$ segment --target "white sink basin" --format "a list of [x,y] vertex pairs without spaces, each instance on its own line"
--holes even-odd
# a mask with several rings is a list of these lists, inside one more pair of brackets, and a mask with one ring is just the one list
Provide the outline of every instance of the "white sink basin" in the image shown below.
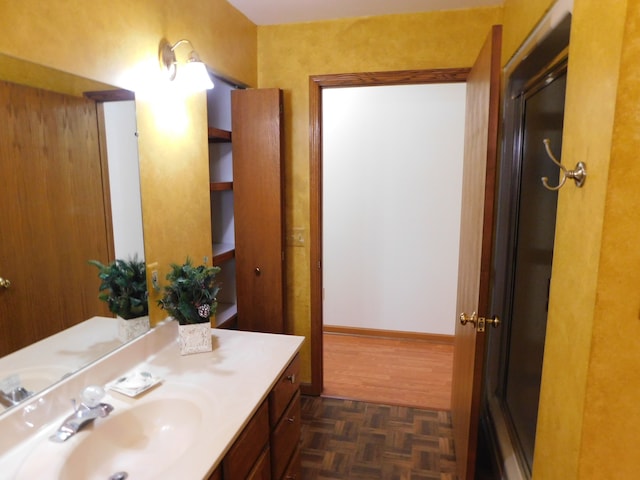
[[69,480],[105,480],[117,472],[126,472],[130,479],[159,479],[197,440],[203,421],[203,408],[189,399],[170,396],[143,402],[118,412],[118,407],[108,418],[96,420],[94,426],[86,428],[63,444],[44,441],[29,456],[18,474],[18,479],[48,478],[57,478]]

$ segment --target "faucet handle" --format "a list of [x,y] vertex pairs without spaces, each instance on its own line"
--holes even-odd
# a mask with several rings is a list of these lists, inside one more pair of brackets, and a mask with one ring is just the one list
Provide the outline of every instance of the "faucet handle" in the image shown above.
[[100,386],[94,385],[90,385],[85,388],[81,393],[82,403],[89,408],[93,408],[99,406],[100,402],[106,393],[104,389]]

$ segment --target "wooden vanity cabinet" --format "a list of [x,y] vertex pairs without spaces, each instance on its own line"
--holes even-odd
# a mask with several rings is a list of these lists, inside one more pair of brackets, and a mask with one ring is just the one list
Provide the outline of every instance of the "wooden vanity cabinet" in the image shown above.
[[271,443],[272,451],[271,455],[272,465],[272,478],[277,479],[281,479],[289,464],[299,444],[301,427],[300,416],[301,412],[300,408],[300,394],[297,392],[283,415],[275,426],[272,426],[271,437]]
[[271,478],[270,449],[267,447],[260,456],[256,462],[253,468],[246,478],[249,480],[270,480]]
[[301,471],[301,453],[300,448],[297,448],[294,453],[293,457],[291,459],[287,468],[281,478],[284,480],[297,480],[302,479]]
[[[269,429],[268,405],[268,401],[265,401],[254,415],[233,445],[223,460],[222,464],[223,470],[223,478],[226,480],[244,479],[249,478],[249,472],[255,473],[253,470],[254,465],[258,464],[264,452],[268,447],[270,427]],[[254,478],[264,478],[258,476]]]
[[299,446],[301,427],[301,414],[299,384],[300,359],[298,354],[293,359],[270,393],[269,398],[269,415],[271,431],[270,439],[271,455],[271,472],[273,480],[300,478]]
[[221,467],[218,467],[208,478],[208,480],[222,480],[222,471]]
[[298,377],[300,364],[299,355],[296,355],[275,385],[267,398],[256,412],[223,459],[220,467],[207,480],[292,480],[301,478],[300,450],[301,416],[299,385]]
[[300,359],[298,353],[290,363],[273,388],[269,396],[269,416],[271,425],[275,426],[289,404],[294,395],[299,389],[299,381],[298,377],[300,369]]

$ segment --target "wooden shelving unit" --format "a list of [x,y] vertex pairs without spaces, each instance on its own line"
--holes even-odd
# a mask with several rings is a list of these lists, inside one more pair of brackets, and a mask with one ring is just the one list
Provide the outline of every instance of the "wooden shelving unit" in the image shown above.
[[284,193],[282,188],[283,168],[282,150],[283,126],[282,90],[276,89],[238,89],[218,78],[215,89],[207,92],[210,185],[213,264],[221,268],[218,278],[221,284],[215,321],[218,327],[278,333],[285,332],[284,294],[285,284],[284,254]]
[[237,320],[237,305],[235,304],[225,303],[219,302],[218,305],[215,319],[217,328],[229,328],[234,327]]
[[216,326],[220,328],[237,328],[237,310],[235,252],[233,173],[231,118],[231,91],[235,88],[220,79],[216,79],[216,89],[208,91],[207,96],[209,154],[210,180],[213,265],[221,267],[219,277],[221,284],[216,315]]
[[214,255],[213,262],[214,265],[219,266],[229,260],[235,257],[235,246],[231,244],[218,243],[214,243],[213,246]]
[[227,143],[232,141],[231,131],[217,128],[213,127],[208,127],[208,137],[210,143]]
[[233,182],[229,181],[227,182],[211,182],[210,185],[210,191],[214,192],[215,191],[220,191],[233,190]]

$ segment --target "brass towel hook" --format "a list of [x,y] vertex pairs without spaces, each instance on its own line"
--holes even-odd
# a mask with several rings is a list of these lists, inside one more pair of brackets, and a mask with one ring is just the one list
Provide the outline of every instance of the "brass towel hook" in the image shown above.
[[563,186],[568,178],[570,178],[574,180],[577,187],[579,188],[583,186],[585,182],[587,173],[585,163],[581,162],[578,162],[574,170],[567,170],[555,157],[550,148],[550,140],[546,137],[543,141],[547,154],[552,161],[562,170],[562,174],[560,182],[557,186],[553,187],[548,184],[548,177],[542,177],[541,180],[545,188],[552,191],[557,191]]

